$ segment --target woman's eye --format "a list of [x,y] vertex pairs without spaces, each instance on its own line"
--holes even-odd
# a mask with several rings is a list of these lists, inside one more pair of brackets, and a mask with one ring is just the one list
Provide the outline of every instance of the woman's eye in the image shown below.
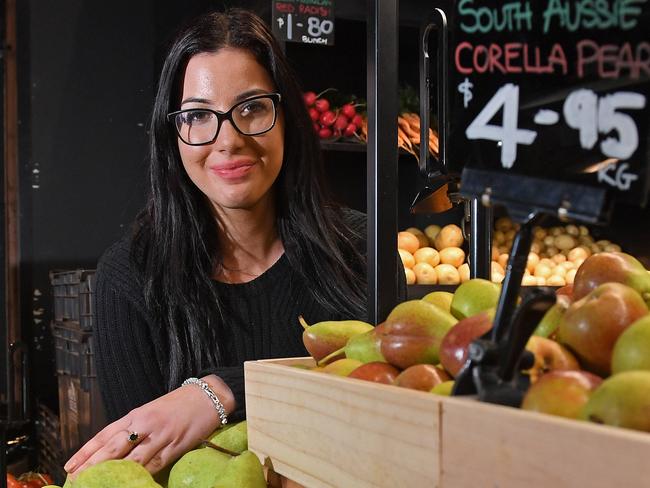
[[265,104],[259,101],[255,100],[251,101],[245,103],[240,106],[240,114],[243,116],[247,116],[262,113],[266,110]]
[[203,123],[207,123],[212,117],[212,113],[204,111],[191,111],[184,114],[184,123],[190,125],[198,125]]

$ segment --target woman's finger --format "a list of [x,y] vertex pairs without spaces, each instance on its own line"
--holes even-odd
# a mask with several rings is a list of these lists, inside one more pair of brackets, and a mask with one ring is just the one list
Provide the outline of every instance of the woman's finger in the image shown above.
[[86,460],[78,469],[80,471],[99,463],[111,459],[121,459],[128,455],[131,451],[139,446],[139,444],[146,442],[147,438],[138,432],[138,440],[134,443],[131,439],[132,430],[122,429],[114,434],[112,438],[100,449],[99,449]]
[[[125,456],[125,458],[136,462],[146,467],[153,460],[153,464],[157,464],[161,461],[158,459],[153,459],[167,446],[163,439],[157,439],[155,435],[150,435],[139,444]],[[162,469],[162,464],[158,469]]]
[[81,466],[96,452],[102,448],[115,436],[117,432],[124,431],[129,422],[125,417],[119,420],[110,424],[103,429],[79,449],[68,461],[64,467],[65,471],[69,473],[73,473]]

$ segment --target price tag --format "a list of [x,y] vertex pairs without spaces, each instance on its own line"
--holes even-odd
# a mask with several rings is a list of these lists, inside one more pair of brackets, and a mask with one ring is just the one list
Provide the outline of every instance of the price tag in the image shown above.
[[619,199],[643,205],[647,202],[650,183],[650,53],[650,0],[587,0],[492,1],[456,0],[450,16],[450,78],[451,104],[449,162],[452,167],[467,166],[607,187],[616,192]]
[[274,0],[272,10],[273,33],[280,39],[287,41],[334,46],[334,0]]

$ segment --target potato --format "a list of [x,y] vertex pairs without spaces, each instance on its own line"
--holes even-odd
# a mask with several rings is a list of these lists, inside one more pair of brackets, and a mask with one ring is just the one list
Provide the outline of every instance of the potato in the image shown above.
[[580,225],[579,227],[579,231],[581,236],[586,236],[590,235],[589,229],[585,226],[584,225]]
[[457,268],[451,265],[447,264],[439,264],[435,269],[438,279],[438,284],[450,284],[454,285],[460,283],[460,275]]
[[537,286],[546,286],[546,278],[542,277],[537,277]]
[[579,229],[576,225],[570,224],[566,226],[565,227],[565,232],[569,235],[575,237],[580,236],[580,231]]
[[440,258],[440,262],[444,264],[449,264],[457,268],[461,266],[465,260],[465,252],[461,248],[457,247],[448,247],[443,249],[439,251]]
[[559,264],[559,265],[563,267],[568,271],[574,269],[578,269],[573,261],[565,261]]
[[567,284],[573,284],[577,270],[575,269],[570,269],[572,270],[568,270],[568,271],[565,278]]
[[539,241],[543,240],[546,236],[547,234],[546,230],[538,226],[534,227],[533,232],[534,239]]
[[412,254],[409,252],[403,249],[398,249],[399,254],[404,267],[407,268],[412,268],[415,264],[415,260]]
[[461,228],[454,224],[450,224],[443,227],[435,238],[434,243],[434,247],[439,251],[448,247],[461,247],[464,241]]
[[572,262],[574,262],[578,259],[586,259],[588,256],[586,249],[583,247],[577,247],[569,251],[568,260]]
[[531,245],[531,252],[538,254],[540,254],[543,250],[544,248],[543,243],[535,242],[534,241]]
[[491,259],[494,260],[498,260],[498,259],[500,255],[498,248],[499,247],[493,244],[492,246],[491,253]]
[[554,246],[560,250],[569,249],[573,249],[577,244],[576,240],[572,236],[566,234],[555,236],[554,242]]
[[505,277],[503,274],[499,273],[493,272],[491,276],[491,281],[494,283],[502,283]]
[[550,258],[556,263],[559,264],[566,261],[568,257],[561,253],[559,253],[555,255]]
[[554,246],[554,242],[555,240],[554,236],[550,235],[547,235],[543,240],[543,242],[544,246],[548,247],[549,246]]
[[404,231],[398,232],[398,248],[403,249],[407,251],[412,254],[415,253],[420,246],[418,238],[414,234]]
[[525,286],[536,286],[537,284],[537,278],[531,275],[524,275],[522,279],[522,285]]
[[498,246],[499,245],[504,244],[506,239],[505,236],[504,232],[500,231],[496,231],[493,236],[494,240]]
[[440,256],[437,250],[431,247],[422,247],[415,252],[414,255],[415,262],[416,264],[424,262],[427,263],[433,267],[437,266],[440,262]]
[[605,246],[604,246],[603,250],[607,252],[621,252],[622,250],[621,246],[620,246],[616,244],[610,244]]
[[419,242],[419,247],[421,248],[429,246],[429,241],[426,235],[419,229],[415,227],[411,227],[407,229],[406,228],[406,232],[410,232],[411,233],[417,237]]
[[509,254],[507,253],[505,253],[500,255],[497,261],[499,265],[500,265],[504,270],[507,265],[508,260],[509,258]]
[[557,247],[553,246],[550,246],[546,248],[545,254],[550,258],[560,253],[560,251]]
[[407,285],[412,285],[416,283],[416,276],[413,270],[409,268],[404,268],[406,279]]
[[437,274],[433,266],[425,262],[421,262],[416,264],[412,269],[415,274],[417,284],[426,284],[433,285],[437,283]]
[[565,274],[566,276],[567,269],[560,265],[558,265],[551,269],[551,276],[556,276],[564,278]]
[[546,285],[549,286],[564,286],[567,284],[564,278],[560,276],[552,275],[546,279]]
[[542,258],[539,263],[547,266],[551,268],[552,268],[556,265],[555,264],[550,258]]
[[527,262],[526,269],[531,272],[534,272],[535,267],[539,264],[540,260],[539,256],[534,252],[530,252],[528,256]]
[[505,271],[504,269],[498,262],[492,261],[491,264],[491,272],[492,274],[496,273],[498,274],[505,275]]
[[465,263],[458,267],[458,270],[461,282],[462,283],[469,280],[470,278],[470,271],[469,264]]
[[535,277],[541,278],[545,278],[545,279],[551,276],[552,272],[552,267],[545,263],[540,262],[535,268],[534,273],[533,273]]
[[431,224],[424,229],[424,232],[427,237],[429,241],[429,246],[434,246],[434,242],[436,237],[442,228],[439,225]]

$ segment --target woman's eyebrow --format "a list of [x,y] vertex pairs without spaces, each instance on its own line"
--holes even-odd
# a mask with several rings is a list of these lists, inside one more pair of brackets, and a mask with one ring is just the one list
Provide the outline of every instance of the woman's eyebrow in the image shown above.
[[213,101],[207,99],[194,97],[190,97],[185,99],[181,102],[181,106],[187,103],[194,103],[211,104],[212,102]]
[[266,94],[271,93],[267,90],[259,88],[257,88],[253,89],[247,90],[239,94],[235,99],[236,101],[240,101],[255,95],[257,95]]

